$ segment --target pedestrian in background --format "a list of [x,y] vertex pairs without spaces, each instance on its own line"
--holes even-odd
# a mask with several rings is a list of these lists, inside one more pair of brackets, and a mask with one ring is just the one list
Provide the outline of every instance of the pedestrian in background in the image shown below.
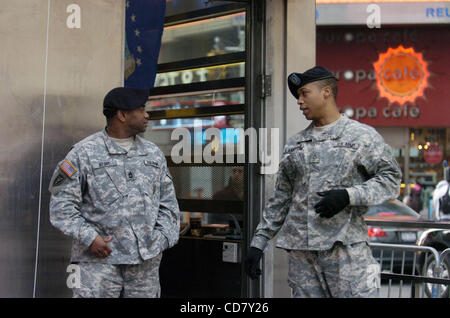
[[169,173],[164,155],[155,144],[138,136],[146,130],[149,117],[144,107],[149,95],[149,90],[118,87],[110,91],[104,98],[103,113],[107,119],[107,127],[102,131],[96,133],[75,144],[64,160],[58,163],[50,183],[51,200],[50,205],[50,221],[54,226],[73,239],[71,261],[78,264],[80,268],[80,287],[72,289],[75,297],[160,297],[159,267],[163,251],[177,244],[179,233],[179,209],[171,177]]
[[418,213],[420,213],[423,209],[422,192],[422,188],[419,184],[415,184],[410,188],[408,193],[405,197],[403,201],[406,204],[411,208]]
[[363,217],[369,205],[375,205],[397,197],[400,189],[401,171],[390,148],[373,128],[350,119],[340,114],[336,104],[337,80],[329,70],[318,66],[301,73],[291,73],[288,78],[288,86],[305,117],[312,122],[307,128],[291,137],[286,144],[280,163],[274,191],[268,201],[261,221],[257,227],[246,260],[246,272],[254,280],[262,273],[258,265],[268,242],[278,233],[276,246],[289,252],[289,266],[288,281],[293,297],[371,297],[376,295],[376,290],[379,286],[379,265],[373,257],[368,242],[367,228]]
[[444,222],[450,221],[450,167],[448,167],[447,160],[444,160],[444,169],[443,171],[444,179],[439,182],[436,186],[435,190],[433,191],[432,202],[435,213],[435,218],[439,221],[446,221]]

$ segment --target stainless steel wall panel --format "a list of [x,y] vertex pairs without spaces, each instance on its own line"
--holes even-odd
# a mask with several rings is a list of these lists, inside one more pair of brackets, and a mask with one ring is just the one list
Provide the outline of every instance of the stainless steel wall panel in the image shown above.
[[36,238],[38,210],[40,158],[44,81],[44,71],[47,16],[47,0],[2,1],[0,11],[0,83],[1,114],[0,118],[0,274],[0,297],[31,297],[33,292]]
[[47,77],[47,96],[44,153],[43,186],[45,190],[42,199],[42,210],[40,226],[39,256],[37,278],[36,297],[51,297],[72,296],[72,291],[65,285],[68,274],[66,270],[69,263],[71,241],[50,225],[48,210],[49,196],[48,187],[50,179],[58,161],[62,160],[73,144],[104,127],[106,122],[102,112],[103,97],[113,87],[122,86],[123,33],[124,2],[115,0],[104,0],[100,1],[82,0],[76,2],[81,8],[81,29],[71,29],[66,26],[67,15],[66,8],[74,1],[70,0],[52,1],[50,18]]
[[106,92],[122,83],[123,36],[124,32],[124,2],[116,0],[77,0],[76,4],[80,7],[81,28],[69,28],[66,22],[71,12],[67,12],[68,6],[74,1],[58,0],[10,0],[2,2],[0,10],[0,40],[2,44],[0,51],[0,97],[2,102],[0,124],[0,297],[59,297],[72,296],[66,284],[70,253],[70,241],[50,225],[48,215],[49,194],[48,189],[49,181],[57,162],[61,160],[75,142],[104,127],[105,121],[102,112],[102,101]]

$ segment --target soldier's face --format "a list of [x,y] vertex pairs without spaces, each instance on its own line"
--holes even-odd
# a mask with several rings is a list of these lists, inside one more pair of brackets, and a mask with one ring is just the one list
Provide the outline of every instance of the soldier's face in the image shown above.
[[305,117],[309,120],[316,120],[320,119],[324,115],[325,109],[325,98],[323,90],[316,82],[312,82],[305,85],[299,88],[297,92],[299,97],[297,103],[300,107],[300,109]]
[[131,111],[127,111],[126,114],[126,119],[125,123],[132,134],[143,133],[147,129],[149,117],[148,113],[146,112],[145,106],[141,107]]

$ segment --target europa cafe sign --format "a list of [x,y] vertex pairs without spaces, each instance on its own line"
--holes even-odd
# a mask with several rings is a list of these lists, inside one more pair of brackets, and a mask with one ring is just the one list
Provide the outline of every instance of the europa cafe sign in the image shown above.
[[[356,71],[356,81],[358,84],[358,75],[361,83],[361,78],[374,81],[373,87],[377,92],[376,100],[387,100],[387,105],[379,108],[378,106],[362,107],[358,107],[346,106],[343,111],[350,117],[367,123],[376,126],[385,126],[389,120],[402,120],[406,123],[410,119],[417,119],[422,116],[417,103],[417,99],[424,96],[424,91],[429,85],[430,72],[428,70],[428,64],[423,58],[422,53],[415,51],[413,47],[406,48],[401,45],[395,48],[389,48],[383,53],[378,54],[376,62],[370,64],[371,71],[366,75],[361,77],[360,70]],[[351,95],[352,99],[359,98],[360,102],[367,103],[371,98],[359,93],[360,96]],[[353,87],[353,91],[358,88]],[[365,91],[360,89],[359,92]],[[399,121],[395,121],[397,125]]]
[[[380,98],[383,97],[387,99],[390,104],[398,103],[403,109],[400,108],[397,112],[407,112],[412,117],[418,117],[420,112],[414,103],[417,98],[424,96],[424,91],[428,84],[429,73],[427,69],[427,63],[423,58],[421,53],[414,51],[414,48],[405,48],[401,45],[396,48],[389,48],[385,53],[381,53],[377,61],[373,64],[376,76],[376,85],[378,89]],[[406,108],[406,102],[414,105],[408,110]],[[388,118],[387,111],[383,109],[383,115]]]

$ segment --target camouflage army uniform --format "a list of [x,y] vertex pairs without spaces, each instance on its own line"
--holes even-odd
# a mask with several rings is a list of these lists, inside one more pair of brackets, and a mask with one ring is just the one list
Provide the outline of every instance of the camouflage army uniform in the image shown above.
[[[288,280],[295,294],[307,296],[299,290],[304,288],[298,280],[300,276],[308,277],[313,275],[295,261],[302,252],[313,251],[314,267],[326,276],[323,255],[334,249],[347,248],[348,257],[335,256],[336,260],[340,259],[344,260],[333,279],[329,276],[327,284],[340,284],[339,279],[346,272],[360,273],[359,282],[370,282],[364,286],[357,282],[352,282],[353,292],[331,293],[331,296],[354,295],[366,295],[367,289],[373,287],[370,279],[376,262],[369,252],[367,230],[363,217],[368,205],[375,205],[398,196],[401,177],[401,172],[391,152],[390,148],[373,128],[350,119],[342,115],[337,123],[317,136],[313,136],[313,124],[290,138],[285,148],[281,159],[274,192],[269,199],[261,221],[257,228],[251,246],[264,250],[268,241],[278,233],[276,246],[290,251],[290,262],[298,265],[291,265]],[[315,212],[314,205],[321,201],[317,192],[345,188],[349,193],[350,204],[343,211],[330,218],[322,218]],[[368,270],[355,272],[353,258],[359,265]],[[358,257],[361,253],[366,254],[365,258]],[[328,286],[328,290],[335,290],[334,286]],[[355,249],[360,249],[358,253],[353,253]],[[320,294],[314,294],[318,297],[324,293]]]
[[[50,222],[73,240],[71,261],[89,265],[92,269],[97,263],[100,268],[105,268],[109,265],[140,265],[145,268],[145,262],[153,263],[154,267],[158,267],[161,252],[177,243],[179,235],[179,210],[172,181],[163,154],[156,145],[138,136],[128,152],[110,139],[105,130],[90,136],[76,144],[63,161],[59,163],[53,175],[50,185],[51,196],[50,205]],[[88,248],[97,235],[113,237],[108,244],[112,251],[106,259],[98,258],[91,254]],[[151,281],[159,286],[159,279],[156,275]]]

